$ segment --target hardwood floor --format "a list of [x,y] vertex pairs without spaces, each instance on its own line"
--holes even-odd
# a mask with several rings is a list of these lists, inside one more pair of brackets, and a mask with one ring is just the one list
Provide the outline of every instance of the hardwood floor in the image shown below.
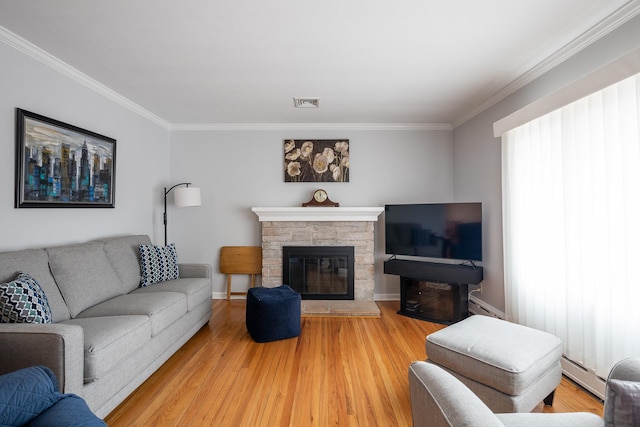
[[[245,302],[241,300],[213,300],[213,318],[151,377],[105,419],[110,427],[133,426],[412,426],[407,376],[407,368],[412,361],[426,359],[424,344],[426,335],[445,326],[398,315],[399,302],[379,302],[381,318],[303,318],[301,335],[296,338],[261,344],[253,342],[245,327]],[[539,406],[535,412],[563,412],[586,411],[602,415],[602,403],[563,377],[552,407]]]

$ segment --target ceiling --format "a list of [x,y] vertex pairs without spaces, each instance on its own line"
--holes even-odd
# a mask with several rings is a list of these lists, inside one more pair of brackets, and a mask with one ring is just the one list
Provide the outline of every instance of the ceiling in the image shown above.
[[[24,49],[51,54],[77,75],[85,75],[114,92],[125,101],[171,126],[340,123],[417,124],[461,124],[546,70],[639,13],[639,0],[358,0],[133,0],[0,0],[0,26],[6,28],[0,40],[17,39]],[[320,108],[294,109],[293,97],[320,97]]]

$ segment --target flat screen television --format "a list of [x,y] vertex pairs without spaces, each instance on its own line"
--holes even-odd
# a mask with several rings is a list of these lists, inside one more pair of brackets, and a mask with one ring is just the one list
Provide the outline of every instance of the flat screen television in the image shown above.
[[385,250],[386,254],[469,261],[482,261],[482,204],[478,202],[466,203],[408,204],[385,205]]

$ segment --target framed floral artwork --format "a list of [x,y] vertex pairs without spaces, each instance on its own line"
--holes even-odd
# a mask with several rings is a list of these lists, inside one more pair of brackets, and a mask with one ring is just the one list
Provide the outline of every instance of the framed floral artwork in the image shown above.
[[284,182],[349,182],[350,159],[349,154],[349,139],[313,140],[303,139],[299,140],[289,139],[284,141]]

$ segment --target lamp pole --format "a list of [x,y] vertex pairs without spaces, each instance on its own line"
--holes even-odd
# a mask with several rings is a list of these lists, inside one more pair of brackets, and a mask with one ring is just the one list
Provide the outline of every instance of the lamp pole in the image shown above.
[[167,196],[171,190],[181,185],[186,185],[187,187],[192,184],[189,182],[184,182],[186,183],[181,183],[174,185],[167,190],[167,187],[164,187],[164,210],[163,214],[164,230],[164,241],[165,247],[167,244]]

